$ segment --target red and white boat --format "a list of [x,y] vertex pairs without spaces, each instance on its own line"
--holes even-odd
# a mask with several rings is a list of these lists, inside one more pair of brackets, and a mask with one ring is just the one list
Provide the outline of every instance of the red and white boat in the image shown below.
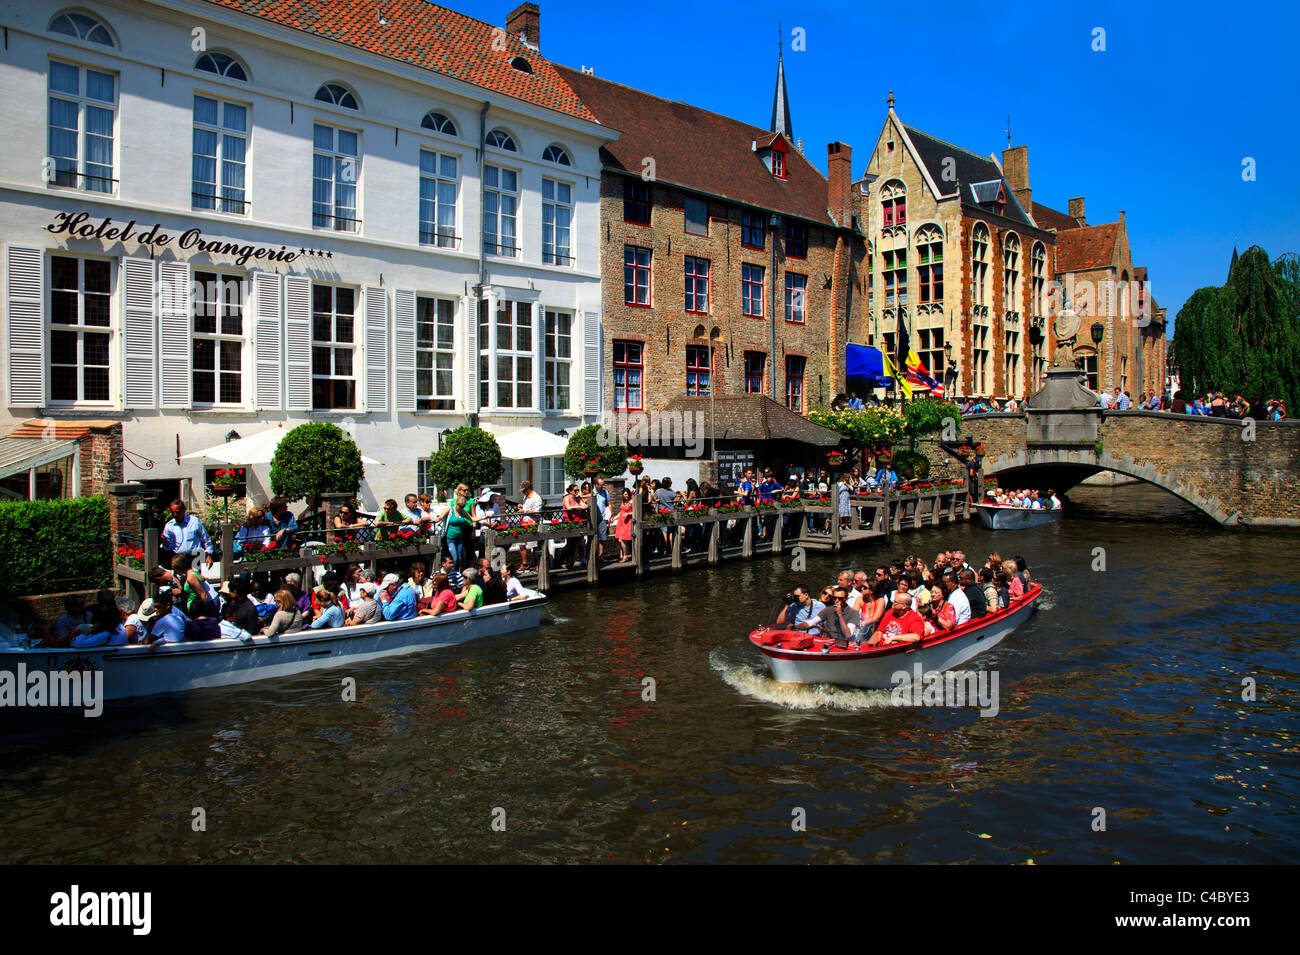
[[911,675],[919,663],[922,672],[942,671],[956,667],[993,647],[1032,616],[1042,591],[1041,585],[1033,584],[1025,595],[1013,601],[1010,607],[972,621],[953,630],[936,632],[921,641],[852,649],[835,647],[832,640],[798,631],[761,628],[750,634],[750,640],[765,656],[774,679],[780,682],[814,684],[828,684],[867,688],[891,688],[899,683],[893,676],[901,671]]

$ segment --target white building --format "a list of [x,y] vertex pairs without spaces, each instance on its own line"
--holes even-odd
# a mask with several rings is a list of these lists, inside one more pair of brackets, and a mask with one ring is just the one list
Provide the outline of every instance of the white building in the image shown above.
[[[47,0],[0,0],[6,47],[0,65],[2,270],[4,377],[0,435],[27,418],[123,421],[127,478],[198,495],[206,468],[179,456],[239,436],[319,418],[340,423],[372,459],[361,494],[368,506],[426,486],[426,461],[444,430],[471,423],[501,433],[526,425],[570,430],[600,416],[599,145],[612,139],[538,51],[538,8],[526,3],[509,16],[508,31],[417,0],[258,3],[253,0],[93,0],[73,6]],[[549,497],[562,492],[558,458],[508,466],[503,485],[529,475]],[[270,496],[268,466],[250,474],[250,496]]]

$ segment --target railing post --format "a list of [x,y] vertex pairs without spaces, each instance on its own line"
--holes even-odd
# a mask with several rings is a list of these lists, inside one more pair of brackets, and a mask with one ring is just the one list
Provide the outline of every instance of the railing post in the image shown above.
[[776,517],[773,527],[771,553],[778,554],[782,553],[784,542],[784,531],[783,527],[786,516],[782,507],[779,504],[776,511]]
[[720,542],[722,530],[726,522],[723,520],[713,520],[709,526],[709,541],[707,555],[707,560],[709,564],[717,564],[720,559],[721,542]]
[[752,515],[744,515],[745,524],[742,545],[742,558],[747,559],[752,558],[753,554],[754,524]]
[[[682,553],[682,547],[683,529],[679,523],[671,533],[671,568],[675,571],[679,571],[683,568]],[[670,525],[665,524],[666,530]]]
[[838,512],[838,501],[831,505],[831,544],[833,552],[841,549],[841,521]]
[[158,564],[159,542],[160,532],[155,528],[147,528],[142,533],[144,556],[143,565],[144,581],[143,585],[146,597],[154,596],[150,591],[150,573]]
[[234,525],[228,522],[221,527],[221,565],[220,576],[222,581],[227,581],[235,575],[234,536]]
[[599,576],[599,564],[603,550],[599,535],[599,529],[601,516],[596,493],[593,485],[593,492],[589,500],[589,523],[592,529],[592,535],[589,541],[587,551],[587,569],[586,578],[589,585],[597,584]]
[[537,588],[544,592],[549,589],[550,581],[550,540],[544,537],[539,542],[537,557],[537,569],[538,575]]

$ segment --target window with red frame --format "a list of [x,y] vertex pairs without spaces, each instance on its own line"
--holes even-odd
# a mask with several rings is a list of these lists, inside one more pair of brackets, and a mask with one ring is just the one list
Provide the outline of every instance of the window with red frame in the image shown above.
[[906,196],[901,196],[891,199],[882,200],[883,226],[901,225],[906,223]]
[[613,341],[614,404],[615,410],[643,410],[642,384],[643,364],[643,343],[626,341]]
[[706,396],[710,394],[712,369],[711,364],[711,346],[689,345],[686,348],[686,395],[691,396]]
[[764,381],[766,353],[746,351],[744,355],[744,371],[745,391],[750,394],[762,394]]
[[757,249],[765,249],[765,235],[763,218],[762,214],[754,212],[742,212],[741,233],[741,241],[744,246]]
[[801,414],[804,410],[804,376],[806,364],[806,358],[801,356],[787,355],[785,360],[786,364],[786,405],[791,410]]
[[632,179],[624,179],[624,219],[628,222],[649,225],[651,218],[651,188],[649,183]]
[[753,317],[763,317],[763,289],[764,267],[742,263],[742,309],[743,315]]
[[779,150],[772,150],[772,172],[774,177],[785,179],[785,174],[784,153]]
[[651,302],[651,250],[633,246],[625,246],[625,304],[649,306]]
[[806,289],[807,277],[796,273],[787,272],[785,278],[785,322],[804,324],[806,320]]
[[685,311],[692,313],[707,313],[709,306],[709,277],[710,263],[707,259],[685,256]]
[[807,225],[787,220],[785,224],[785,251],[787,257],[800,258],[807,258],[808,234]]

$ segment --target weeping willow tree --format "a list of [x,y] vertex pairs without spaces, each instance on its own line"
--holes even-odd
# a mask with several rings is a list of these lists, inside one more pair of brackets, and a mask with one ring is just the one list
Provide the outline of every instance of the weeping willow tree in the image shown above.
[[1177,313],[1173,351],[1180,370],[1182,388],[1189,397],[1211,391],[1244,395],[1256,411],[1262,411],[1262,402],[1275,397],[1283,399],[1290,410],[1300,409],[1300,266],[1294,256],[1287,256],[1272,264],[1264,250],[1254,245],[1241,256],[1224,287],[1208,287],[1197,290]]

